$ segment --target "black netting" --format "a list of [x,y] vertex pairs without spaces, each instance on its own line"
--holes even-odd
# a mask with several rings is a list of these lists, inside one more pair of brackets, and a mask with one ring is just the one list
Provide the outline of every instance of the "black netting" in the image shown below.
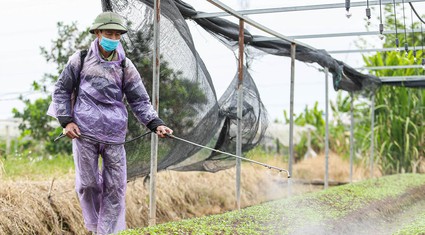
[[[259,93],[253,80],[245,68],[243,82],[243,107],[241,124],[242,130],[242,152],[246,152],[256,146],[264,135],[268,124],[267,113],[260,99]],[[220,128],[215,134],[213,141],[214,144],[213,148],[224,152],[234,153],[236,149],[237,117],[237,92],[238,76],[236,74],[232,82],[219,101],[220,111],[219,110],[220,124]],[[185,171],[189,170],[208,171],[213,172],[234,166],[235,159],[226,155],[215,152],[204,153],[209,157],[199,161],[197,156],[188,158],[185,162],[169,169]]]
[[[238,44],[239,26],[227,20],[216,17],[212,18],[192,18],[198,14],[194,8],[180,0],[161,0],[160,50],[161,58],[160,87],[160,116],[175,132],[177,136],[202,145],[228,152],[234,153],[236,142],[237,78],[235,77],[218,102],[211,78],[202,60],[195,49],[189,29],[184,19],[191,18],[198,24],[231,49],[236,49]],[[143,77],[148,91],[152,91],[152,38],[153,0],[120,0],[114,1],[102,0],[103,11],[109,10],[119,13],[130,23],[129,31],[125,40],[127,55],[134,63]],[[160,140],[158,158],[158,170],[169,169],[185,171],[189,170],[216,171],[233,166],[235,162],[232,158],[175,140]],[[325,50],[313,50],[304,46],[296,45],[296,59],[308,63],[317,63],[323,67],[327,67],[333,76],[335,90],[359,91],[368,88],[374,89],[382,82],[376,77],[360,73],[344,63],[333,58]],[[252,148],[261,140],[267,127],[267,114],[263,106],[255,84],[248,71],[245,68],[243,88],[244,92],[242,125],[243,135],[243,152]],[[147,175],[150,170],[150,140],[145,138],[145,141],[137,141],[126,145],[128,160],[128,178]],[[281,40],[260,40],[263,36],[252,35],[245,29],[245,38],[246,50],[282,56],[290,56],[291,43]],[[143,129],[136,121],[130,114],[128,138],[139,134]]]
[[[160,51],[161,57],[160,88],[160,105],[159,112],[160,116],[174,131],[175,135],[196,143],[229,152],[234,154],[236,149],[236,120],[237,79],[234,78],[224,95],[218,101],[211,78],[202,60],[196,52],[188,26],[173,1],[161,1]],[[141,74],[146,87],[149,93],[152,89],[152,26],[153,18],[152,1],[116,1],[112,2],[104,1],[103,6],[104,10],[112,10],[123,16],[129,23],[129,31],[124,42],[128,57],[132,60]],[[228,168],[234,165],[235,160],[222,155],[180,141],[169,139],[161,139],[159,144],[158,157],[158,170],[169,169],[185,171],[191,170],[204,171],[216,171]],[[242,124],[243,136],[243,151],[249,150],[258,143],[265,131],[267,120],[267,115],[252,79],[245,69],[243,120]],[[137,141],[126,144],[128,167],[128,177],[146,176],[150,170],[150,138],[143,141]],[[138,135],[145,130],[137,122],[135,116],[129,115],[129,126],[128,139]]]
[[[297,60],[309,63],[316,63],[323,67],[327,67],[333,76],[333,82],[335,90],[358,91],[365,89],[374,89],[381,84],[381,80],[375,76],[362,74],[344,63],[331,57],[325,50],[314,50],[301,45],[296,45],[296,58]],[[176,5],[185,18],[191,18],[197,23],[229,47],[236,47],[238,41],[239,27],[238,25],[227,20],[216,17],[208,18],[193,18],[195,16],[199,13],[192,7],[179,0],[175,0]],[[244,39],[246,44],[253,47],[270,54],[289,57],[290,53],[291,43],[283,40],[264,40],[265,36],[251,35],[246,29]]]

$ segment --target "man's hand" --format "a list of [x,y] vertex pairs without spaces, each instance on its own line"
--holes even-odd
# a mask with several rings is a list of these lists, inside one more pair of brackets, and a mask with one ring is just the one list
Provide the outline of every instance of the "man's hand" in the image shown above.
[[67,125],[63,130],[63,134],[72,139],[77,138],[81,135],[80,131],[77,125],[73,122],[72,122],[68,124]]
[[172,134],[173,132],[173,130],[163,125],[159,126],[158,126],[156,130],[156,133],[159,137],[164,138],[168,135],[165,134]]

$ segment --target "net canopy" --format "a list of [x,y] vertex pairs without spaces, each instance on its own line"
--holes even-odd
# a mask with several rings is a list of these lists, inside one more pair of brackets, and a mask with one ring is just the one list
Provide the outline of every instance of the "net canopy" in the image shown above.
[[[204,146],[235,154],[236,149],[237,97],[237,91],[238,79],[236,70],[234,78],[229,78],[229,87],[219,100],[218,99],[211,78],[202,60],[195,49],[189,29],[174,1],[161,1],[160,51],[161,57],[160,73],[159,108],[159,115],[174,131],[177,136]],[[148,91],[152,91],[152,59],[153,33],[152,28],[153,16],[152,1],[102,1],[103,9],[116,12],[123,16],[129,23],[129,30],[124,41],[127,54],[143,77],[143,81]],[[205,171],[214,172],[234,166],[235,162],[234,158],[172,139],[161,139],[158,148],[158,170],[170,169],[182,171]],[[258,144],[265,132],[268,123],[267,115],[254,82],[245,68],[243,83],[244,101],[243,99],[242,138],[243,152],[248,151]],[[134,141],[125,145],[127,155],[128,179],[148,175],[150,171],[150,141],[146,139],[142,141]],[[128,139],[135,137],[145,130],[139,123],[134,116],[129,115],[129,130],[127,134]]]
[[[208,18],[194,18],[199,12],[185,2],[178,0],[161,0],[160,51],[161,57],[159,101],[159,115],[174,131],[177,136],[199,144],[234,154],[236,149],[237,97],[238,80],[236,71],[234,77],[228,79],[230,83],[224,94],[218,99],[209,73],[195,48],[189,28],[185,20],[191,19],[231,49],[237,49],[239,33],[239,26],[233,22],[216,17]],[[152,23],[154,18],[153,0],[102,0],[103,11],[113,11],[124,17],[129,23],[129,31],[124,39],[128,58],[130,58],[139,70],[148,91],[152,91]],[[170,169],[184,171],[194,170],[214,172],[234,166],[234,158],[171,139],[160,140],[158,154],[158,170]],[[327,68],[332,75],[334,90],[358,91],[373,90],[381,85],[381,80],[373,75],[362,74],[346,64],[333,58],[325,50],[314,50],[305,46],[297,45],[295,56],[297,60],[308,63],[315,63]],[[241,121],[242,137],[242,151],[246,152],[258,144],[263,137],[268,124],[267,113],[262,103],[255,83],[246,67],[243,74],[243,116]],[[150,170],[150,143],[146,138],[144,142],[138,141],[126,144],[128,167],[128,179],[148,175]],[[259,40],[262,36],[253,35],[246,29],[244,41],[247,51],[290,57],[291,43],[284,40]],[[144,130],[130,114],[128,139],[137,135]]]

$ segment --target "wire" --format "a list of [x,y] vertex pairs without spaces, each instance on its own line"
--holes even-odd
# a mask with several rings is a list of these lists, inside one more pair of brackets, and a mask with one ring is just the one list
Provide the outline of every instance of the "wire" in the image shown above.
[[0,97],[3,97],[13,95],[29,95],[37,93],[40,93],[40,91],[35,91],[29,90],[31,91],[16,92],[12,92],[0,94]]
[[266,167],[269,169],[274,169],[279,171],[280,172],[286,172],[288,176],[288,178],[291,178],[289,171],[282,168],[277,167],[273,166],[260,162],[246,158],[242,157],[229,153],[225,152],[215,149],[205,146],[189,141],[171,134],[167,134],[168,137],[184,142],[188,143],[192,145],[206,149],[223,154],[237,158],[243,160],[256,164]]
[[[36,94],[45,93],[42,91],[29,91],[21,93],[20,94],[20,95],[16,97],[16,96],[14,97],[2,98],[11,95],[15,94],[14,93],[10,93],[0,94],[0,101],[7,101],[20,100],[29,96],[34,95],[32,94]],[[20,93],[15,93],[18,94]]]
[[395,0],[393,0],[394,13],[394,17],[395,31],[396,38],[395,41],[396,47],[398,50],[399,46],[398,32],[397,25],[397,18],[396,5]]
[[381,0],[379,0],[380,16],[380,22],[379,27],[380,37],[382,41],[384,39],[383,34],[384,26],[382,22],[382,7]]
[[408,50],[407,35],[406,25],[405,18],[405,7],[404,0],[402,0],[403,14],[404,29],[405,39],[405,48],[406,56],[408,55],[408,51],[410,50]]
[[411,7],[411,25],[412,35],[413,51],[414,62],[418,61],[417,60],[416,55],[415,38],[414,30],[413,15],[413,11]]
[[425,24],[425,22],[420,16],[417,12],[412,3],[410,1],[409,3],[415,14],[421,22]]
[[[147,132],[129,140],[122,142],[110,142],[99,140],[94,137],[93,137],[83,134],[79,135],[83,138],[86,139],[99,143],[109,145],[121,145],[132,142],[145,136],[153,132],[150,131],[148,132]],[[66,136],[62,132],[59,136],[54,139],[54,143],[55,142],[60,139]]]
[[422,61],[421,63],[423,67],[423,73],[425,76],[425,55],[424,44],[425,44],[424,42],[425,38],[424,40],[423,27],[421,22],[421,30],[422,46]]
[[425,50],[424,49],[424,32],[422,28],[422,22],[421,24],[421,30],[422,44],[422,57],[424,57]]
[[367,0],[366,16],[367,18],[367,24],[370,25],[371,21],[370,23],[371,15],[371,9],[369,7],[369,0]]

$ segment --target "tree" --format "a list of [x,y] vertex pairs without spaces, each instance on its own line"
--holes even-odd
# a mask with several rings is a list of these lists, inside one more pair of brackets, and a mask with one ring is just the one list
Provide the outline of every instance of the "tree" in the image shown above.
[[60,74],[64,68],[70,56],[77,50],[87,48],[92,39],[87,28],[85,31],[79,32],[75,22],[69,25],[59,22],[57,24],[58,33],[58,37],[52,41],[52,47],[49,49],[42,47],[41,52],[46,61],[56,64],[56,72],[52,74],[45,74],[43,78],[38,82],[34,80],[32,87],[34,91],[41,91],[45,93],[47,97],[38,99],[34,101],[21,98],[25,105],[25,109],[21,112],[13,108],[14,117],[22,119],[19,128],[22,132],[22,136],[31,136],[32,140],[38,142],[34,145],[45,145],[47,151],[56,153],[61,152],[70,153],[72,144],[68,141],[53,142],[52,140],[61,133],[61,128],[59,128],[57,122],[52,118],[45,114],[51,101],[51,96],[47,94],[46,87],[50,86],[56,82]]

